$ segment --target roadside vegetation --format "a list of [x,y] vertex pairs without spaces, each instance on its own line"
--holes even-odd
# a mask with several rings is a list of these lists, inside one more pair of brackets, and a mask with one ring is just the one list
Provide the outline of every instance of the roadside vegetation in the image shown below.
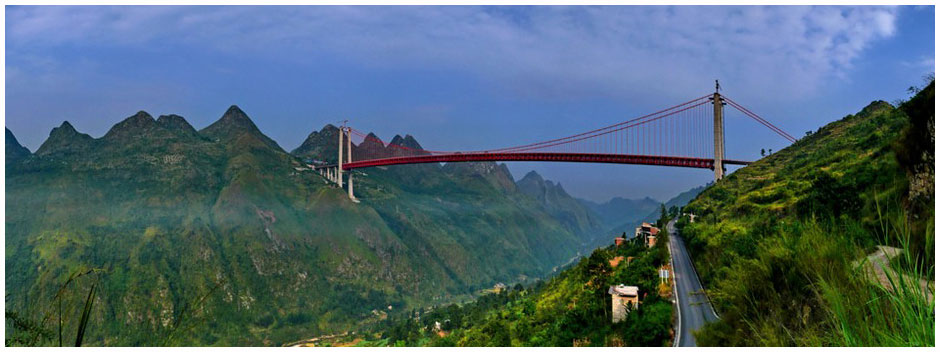
[[696,335],[699,345],[724,346],[934,346],[934,326],[934,174],[934,83],[931,76],[928,85],[911,90],[917,95],[895,107],[883,101],[874,102],[858,113],[833,122],[788,147],[736,172],[703,192],[682,211],[697,214],[694,224],[683,218],[679,223],[699,273],[722,319],[708,325]]

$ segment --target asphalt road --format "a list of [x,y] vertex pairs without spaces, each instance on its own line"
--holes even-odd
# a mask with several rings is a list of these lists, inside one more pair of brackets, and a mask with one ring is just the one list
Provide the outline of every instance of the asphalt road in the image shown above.
[[678,235],[674,225],[675,219],[667,224],[667,228],[670,234],[669,246],[672,257],[676,294],[678,301],[678,347],[690,347],[697,346],[692,332],[701,328],[705,323],[719,320],[704,293],[703,288],[696,273],[682,237]]

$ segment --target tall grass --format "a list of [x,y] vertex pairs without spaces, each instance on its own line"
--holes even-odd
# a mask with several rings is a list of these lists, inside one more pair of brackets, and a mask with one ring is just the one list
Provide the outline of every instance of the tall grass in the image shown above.
[[[41,320],[36,321],[31,318],[36,312],[22,312],[6,311],[7,335],[5,341],[7,346],[46,346],[58,343],[59,348],[63,346],[63,331],[69,321],[74,321],[74,319],[63,318],[63,311],[71,309],[71,304],[66,303],[67,307],[63,310],[63,301],[71,301],[73,296],[77,294],[69,289],[75,290],[74,283],[84,276],[93,276],[89,290],[82,306],[81,314],[76,323],[77,328],[74,345],[79,348],[82,344],[89,324],[100,279],[98,275],[102,270],[97,268],[87,269],[83,268],[73,272],[56,292],[52,299],[55,303],[56,310],[46,310]],[[57,334],[55,337],[48,325],[49,320],[53,318],[55,313]]]
[[[923,260],[925,256],[915,253],[916,249],[911,246],[912,233],[904,214],[898,214],[887,221],[881,221],[885,243],[896,244],[900,250],[897,260],[889,260],[886,265],[876,264],[884,271],[888,284],[881,284],[872,277],[870,265],[851,265],[847,278],[837,278],[820,274],[817,281],[817,293],[830,312],[828,320],[836,333],[830,335],[831,345],[858,346],[934,346],[935,309],[933,273],[936,266]],[[927,244],[926,248],[933,248],[933,227],[929,226],[924,234]],[[920,280],[927,280],[928,285],[924,287]]]

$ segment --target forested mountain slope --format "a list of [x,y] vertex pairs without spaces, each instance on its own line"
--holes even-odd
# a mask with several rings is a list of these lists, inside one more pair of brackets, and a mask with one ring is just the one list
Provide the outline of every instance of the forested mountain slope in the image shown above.
[[[708,345],[893,345],[934,345],[933,285],[934,255],[933,159],[934,83],[930,83],[917,96],[896,108],[883,101],[875,101],[856,114],[831,123],[782,150],[736,171],[705,190],[682,211],[698,214],[695,223],[680,222],[699,273],[722,320],[707,327],[696,340]],[[879,284],[865,268],[866,256],[879,250],[879,245],[899,247],[902,254],[886,269],[895,286]],[[919,282],[930,284],[925,290]]]
[[[62,303],[63,331],[75,334],[86,302],[91,302],[84,345],[277,345],[303,338],[349,330],[376,317],[377,312],[445,302],[466,296],[500,281],[517,282],[544,275],[576,255],[585,241],[584,233],[557,219],[539,202],[519,192],[506,168],[495,164],[421,165],[368,169],[356,175],[356,191],[363,203],[356,204],[304,165],[303,158],[336,159],[335,139],[313,133],[323,145],[307,143],[290,155],[258,129],[243,111],[233,105],[216,123],[198,131],[177,114],[154,118],[143,111],[124,119],[99,139],[78,132],[65,121],[33,155],[16,147],[15,138],[7,138],[6,205],[6,268],[7,344],[58,345],[58,305]],[[411,136],[392,141],[420,147]]]
[[[371,332],[346,336],[336,342],[364,346],[640,346],[664,347],[672,344],[673,306],[666,296],[672,291],[659,283],[658,269],[669,260],[666,240],[649,249],[638,240],[629,240],[620,246],[609,245],[598,249],[549,280],[530,285],[520,285],[483,296],[474,301],[461,305],[452,304],[425,311],[413,311],[379,323]],[[623,321],[612,323],[612,303],[608,288],[620,284],[637,286],[641,302],[637,308],[627,312]]]

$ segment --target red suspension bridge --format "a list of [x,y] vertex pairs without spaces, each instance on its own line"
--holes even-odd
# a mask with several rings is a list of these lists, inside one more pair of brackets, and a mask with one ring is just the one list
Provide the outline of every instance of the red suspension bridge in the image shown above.
[[[714,170],[716,181],[724,176],[726,164],[747,165],[748,161],[726,159],[724,147],[724,106],[729,105],[744,115],[756,121],[790,142],[796,142],[795,138],[735,101],[718,93],[716,88],[716,92],[646,115],[608,126],[569,136],[540,142],[498,149],[470,151],[435,151],[398,143],[387,143],[372,134],[365,134],[353,128],[344,126],[340,128],[338,164],[312,166],[329,180],[342,187],[344,171],[361,168],[392,165],[454,162],[517,161],[577,162],[652,165],[710,169]],[[352,178],[350,173],[347,184],[350,198],[354,200]]]

